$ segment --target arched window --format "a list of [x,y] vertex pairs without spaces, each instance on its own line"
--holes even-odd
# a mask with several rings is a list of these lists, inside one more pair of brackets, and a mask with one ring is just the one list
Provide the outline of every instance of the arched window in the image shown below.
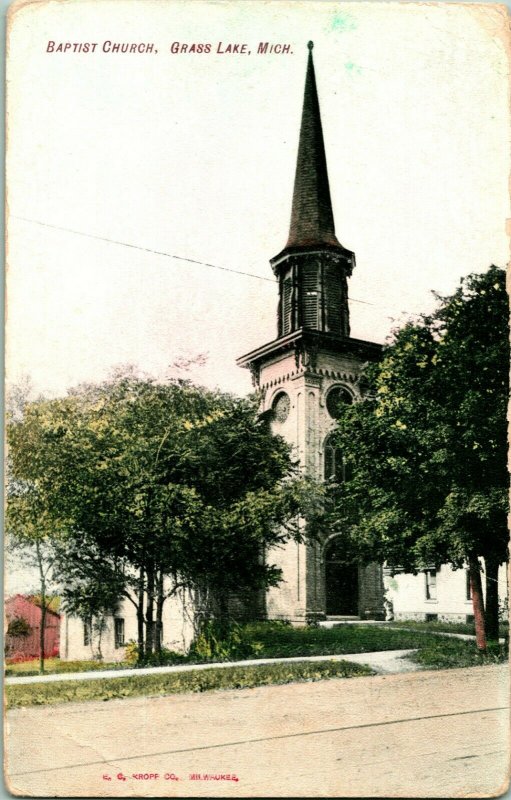
[[329,415],[333,418],[336,419],[340,417],[345,406],[353,404],[353,395],[345,388],[341,386],[334,386],[328,393],[326,400],[326,404]]
[[348,477],[346,471],[346,465],[341,448],[335,442],[335,438],[333,434],[329,434],[325,440],[324,451],[324,480],[339,483],[344,482]]

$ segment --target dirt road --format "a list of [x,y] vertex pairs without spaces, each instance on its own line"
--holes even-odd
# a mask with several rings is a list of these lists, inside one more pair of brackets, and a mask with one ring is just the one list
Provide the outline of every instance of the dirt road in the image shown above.
[[130,699],[15,710],[8,713],[8,774],[11,790],[19,794],[46,796],[213,796],[230,797],[265,796],[356,796],[447,797],[495,794],[506,781],[508,758],[508,666],[493,666],[470,669],[390,675],[159,698]]

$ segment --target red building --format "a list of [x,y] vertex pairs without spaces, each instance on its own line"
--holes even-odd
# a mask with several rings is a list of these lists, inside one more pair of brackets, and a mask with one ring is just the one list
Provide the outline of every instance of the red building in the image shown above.
[[[40,653],[40,633],[42,613],[41,607],[35,597],[18,594],[6,600],[5,605],[5,615],[7,626],[7,631],[5,637],[5,655],[7,662],[22,661],[38,658]],[[47,608],[45,624],[44,643],[44,654],[45,658],[59,656],[60,622],[60,614]]]

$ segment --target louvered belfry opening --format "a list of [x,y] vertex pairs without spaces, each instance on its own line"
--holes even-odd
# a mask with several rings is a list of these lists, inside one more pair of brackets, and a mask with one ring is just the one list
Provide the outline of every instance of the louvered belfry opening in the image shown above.
[[284,250],[270,262],[279,281],[278,337],[283,336],[302,328],[332,333],[345,337],[350,336],[347,281],[354,265],[354,254],[342,246],[336,238],[324,142],[312,52],[313,43],[309,42],[309,50],[293,196],[289,236]]
[[279,325],[278,336],[284,336],[300,328],[334,333],[346,337],[350,336],[347,283],[347,276],[350,272],[348,263],[330,254],[317,253],[304,253],[287,258],[280,277]]

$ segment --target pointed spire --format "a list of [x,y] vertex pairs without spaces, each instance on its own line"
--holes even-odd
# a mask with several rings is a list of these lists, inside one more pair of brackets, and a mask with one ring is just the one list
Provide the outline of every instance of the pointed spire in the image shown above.
[[342,247],[336,237],[329,185],[323,136],[313,60],[312,56],[313,42],[309,41],[307,46],[309,50],[299,144],[294,187],[291,219],[289,236],[286,248],[320,245]]

